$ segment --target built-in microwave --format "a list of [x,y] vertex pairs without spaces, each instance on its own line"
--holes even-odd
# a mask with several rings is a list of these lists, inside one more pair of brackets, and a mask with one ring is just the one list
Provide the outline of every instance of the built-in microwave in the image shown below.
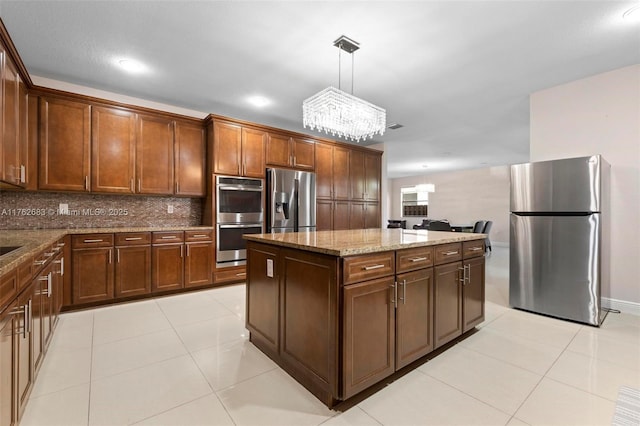
[[263,223],[263,207],[264,203],[263,192],[263,179],[258,179],[237,177],[221,176],[216,176],[216,203],[217,207],[216,216],[216,222],[220,224],[224,223],[228,224],[233,223]]

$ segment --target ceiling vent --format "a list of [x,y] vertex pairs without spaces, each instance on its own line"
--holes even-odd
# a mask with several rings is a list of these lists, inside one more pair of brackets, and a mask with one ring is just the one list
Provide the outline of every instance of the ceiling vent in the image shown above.
[[392,123],[394,124],[390,124],[387,128],[393,130],[395,130],[404,127],[402,124],[396,123]]

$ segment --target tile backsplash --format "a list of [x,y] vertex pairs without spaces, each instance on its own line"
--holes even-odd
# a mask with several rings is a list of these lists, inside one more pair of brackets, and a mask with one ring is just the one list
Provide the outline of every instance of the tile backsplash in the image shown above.
[[[62,193],[0,191],[0,229],[33,229],[115,227],[148,227],[195,226],[202,224],[202,200],[191,198],[133,196]],[[68,206],[66,211],[60,209],[60,204]],[[167,213],[171,205],[174,213]]]

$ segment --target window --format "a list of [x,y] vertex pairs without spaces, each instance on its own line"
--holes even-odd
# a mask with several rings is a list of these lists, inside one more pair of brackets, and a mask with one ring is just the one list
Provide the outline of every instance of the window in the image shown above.
[[405,187],[401,188],[402,216],[417,216],[428,217],[428,205],[429,193],[434,191],[434,184],[422,184],[411,187]]

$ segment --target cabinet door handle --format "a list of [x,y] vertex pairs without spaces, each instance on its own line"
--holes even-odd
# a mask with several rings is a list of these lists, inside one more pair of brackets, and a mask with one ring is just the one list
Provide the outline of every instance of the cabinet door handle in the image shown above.
[[416,262],[423,261],[427,260],[427,257],[418,257],[410,259],[411,262]]
[[450,251],[448,252],[444,252],[443,255],[448,256],[454,255],[458,254],[458,251]]
[[183,258],[183,247],[181,244],[180,249],[180,257]]
[[177,180],[175,183],[175,193],[178,194],[179,192],[179,183]]
[[243,276],[246,276],[246,272],[240,272],[242,273],[238,273],[235,275],[239,277]]
[[84,187],[85,185],[85,190],[89,190],[89,176],[87,176],[89,175],[85,176],[85,182],[83,183],[85,183]]
[[[466,266],[458,267],[459,275],[458,281],[464,285],[465,284],[466,276]],[[462,277],[460,277],[460,272],[462,272]]]
[[117,259],[116,260],[118,264],[119,262],[120,264],[120,250],[118,247],[116,250],[117,257],[116,255]]
[[140,194],[141,190],[141,178],[138,178],[138,191]]
[[394,308],[397,308],[397,282],[395,282],[391,285],[390,286],[393,290],[391,302],[394,306]]
[[10,315],[16,315],[23,314],[23,326],[21,330],[17,330],[16,334],[21,334],[25,340],[29,331],[30,333],[30,323],[29,325],[31,300],[31,298],[28,303],[17,308],[10,312]]
[[86,239],[82,242],[87,243],[94,243],[103,242],[103,240],[101,239]]
[[190,245],[188,245],[190,244],[186,245],[187,249],[186,251],[188,252],[186,254],[188,258],[190,255]]
[[64,257],[63,257],[58,260],[53,262],[56,264],[60,264],[60,269],[58,273],[62,276],[63,274],[64,276]]
[[403,296],[399,299],[402,300],[403,305],[406,304],[406,279],[403,279],[402,283],[403,292]]
[[134,180],[132,177],[130,180],[130,189],[131,193],[135,193],[134,184]]
[[372,270],[379,269],[384,267],[384,264],[375,264],[377,265],[365,266],[362,269],[366,271]]
[[468,250],[473,251],[478,251],[483,249],[480,247],[473,247]]
[[20,165],[20,173],[19,182],[21,183],[25,183],[26,181],[26,170],[25,165]]
[[112,251],[110,248],[108,252],[109,254],[109,264],[113,263],[112,262]]
[[464,264],[465,272],[465,285],[468,283],[470,283],[470,269],[471,265],[469,264],[465,265]]
[[142,240],[142,237],[127,237],[126,236],[125,241],[133,241]]

